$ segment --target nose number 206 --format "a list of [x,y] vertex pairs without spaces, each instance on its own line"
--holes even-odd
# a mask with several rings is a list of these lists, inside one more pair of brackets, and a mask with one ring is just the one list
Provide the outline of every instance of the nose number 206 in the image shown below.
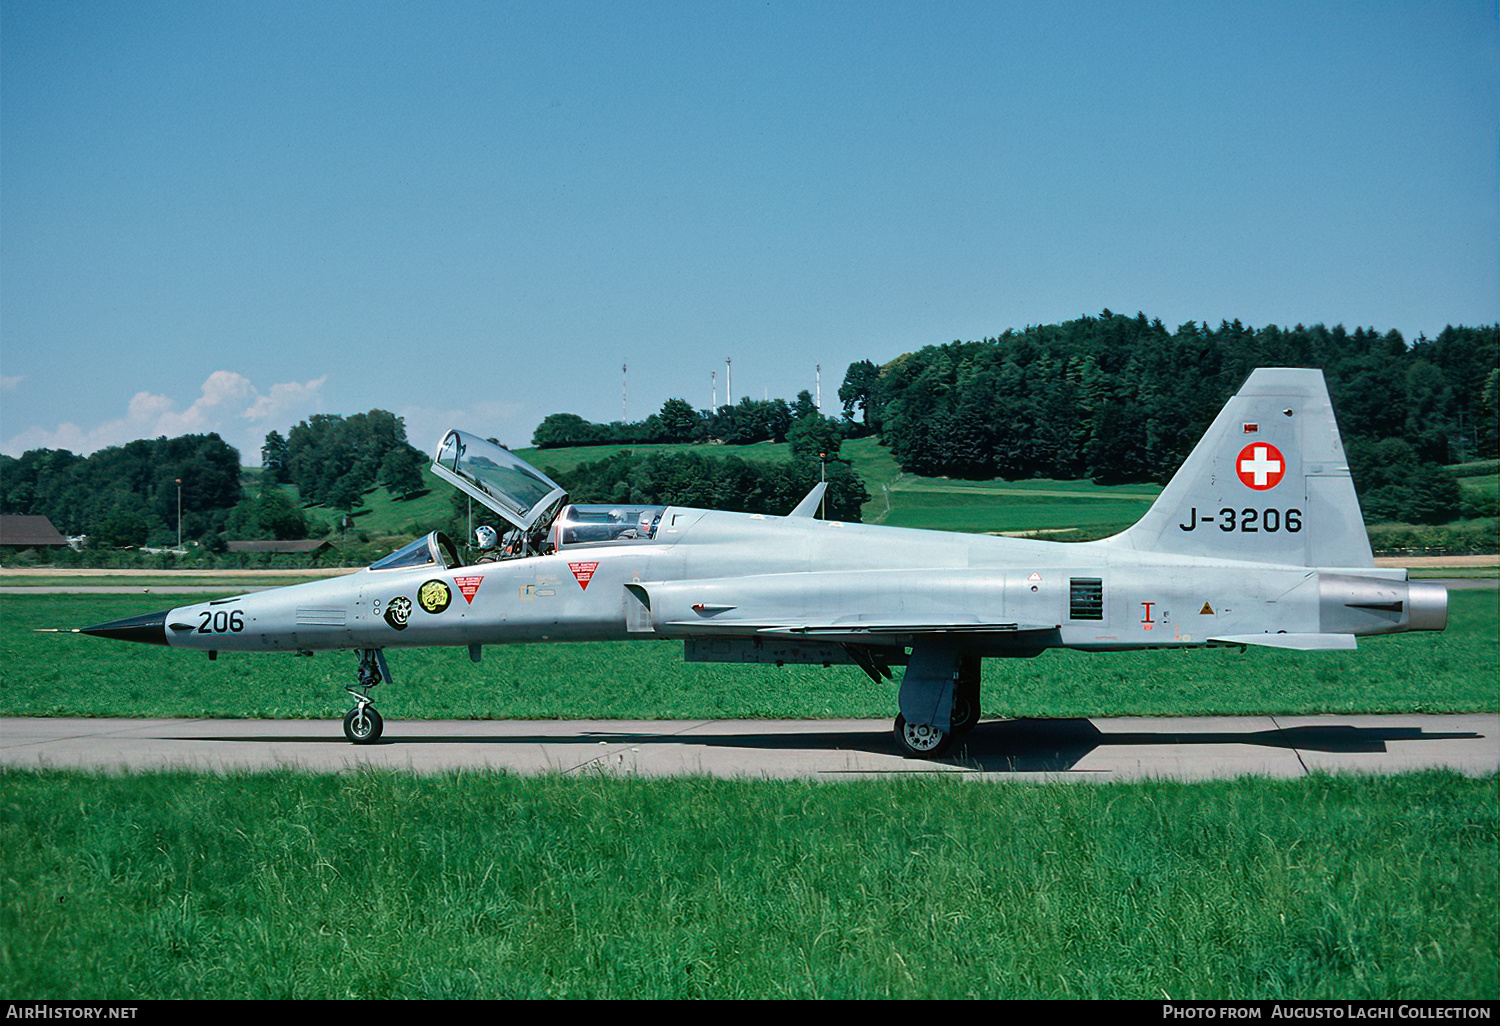
[[241,609],[233,610],[204,610],[199,613],[201,618],[196,633],[207,634],[239,633],[244,630],[244,615]]

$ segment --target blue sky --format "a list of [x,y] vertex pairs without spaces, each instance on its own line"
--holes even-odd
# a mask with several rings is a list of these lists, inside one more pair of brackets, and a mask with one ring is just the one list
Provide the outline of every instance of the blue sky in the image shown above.
[[621,364],[629,365],[627,417],[640,420],[674,395],[707,407],[712,371],[723,403],[725,358],[732,358],[734,396],[793,398],[821,369],[825,412],[849,363],[1111,309],[1165,321],[1366,325],[1416,336],[1500,319],[1500,30],[1494,2],[1269,2],[579,3],[106,3],[0,0],[0,452],[59,446],[85,452],[138,437],[216,430],[256,464],[263,436],[313,414],[385,409],[404,416],[413,443],[429,451],[449,425],[524,445],[544,415],[565,410],[601,422],[621,417]]

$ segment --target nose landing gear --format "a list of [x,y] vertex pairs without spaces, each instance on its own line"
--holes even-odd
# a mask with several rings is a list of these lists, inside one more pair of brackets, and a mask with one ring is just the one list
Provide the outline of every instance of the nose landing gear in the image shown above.
[[373,705],[368,691],[383,681],[390,681],[391,677],[381,649],[364,649],[359,651],[359,662],[356,684],[344,688],[354,699],[357,705],[344,716],[343,726],[346,737],[353,744],[372,744],[380,739],[383,729],[383,719]]
[[353,744],[371,744],[379,739],[383,730],[383,718],[373,706],[367,702],[354,707],[345,715],[343,723],[345,735]]

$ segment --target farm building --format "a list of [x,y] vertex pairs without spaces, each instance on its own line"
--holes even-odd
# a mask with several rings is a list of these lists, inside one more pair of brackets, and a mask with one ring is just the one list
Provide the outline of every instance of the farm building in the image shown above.
[[68,540],[59,533],[47,517],[39,515],[0,515],[0,549],[17,550],[50,547],[67,547]]

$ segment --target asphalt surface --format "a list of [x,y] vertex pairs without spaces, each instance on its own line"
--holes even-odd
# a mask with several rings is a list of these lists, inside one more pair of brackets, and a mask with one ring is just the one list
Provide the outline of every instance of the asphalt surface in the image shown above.
[[1395,773],[1440,767],[1475,776],[1500,772],[1500,715],[1445,715],[1000,720],[981,722],[945,759],[931,763],[898,757],[887,720],[747,721],[387,721],[380,743],[357,747],[345,741],[339,721],[307,721],[0,718],[0,766],[82,769],[109,772],[179,769],[216,772],[255,772],[285,767],[325,772],[378,768],[430,773],[483,768],[520,774],[843,779],[938,773],[981,779],[1126,781],[1153,778],[1186,780],[1229,779],[1245,775],[1290,778],[1317,772]]

